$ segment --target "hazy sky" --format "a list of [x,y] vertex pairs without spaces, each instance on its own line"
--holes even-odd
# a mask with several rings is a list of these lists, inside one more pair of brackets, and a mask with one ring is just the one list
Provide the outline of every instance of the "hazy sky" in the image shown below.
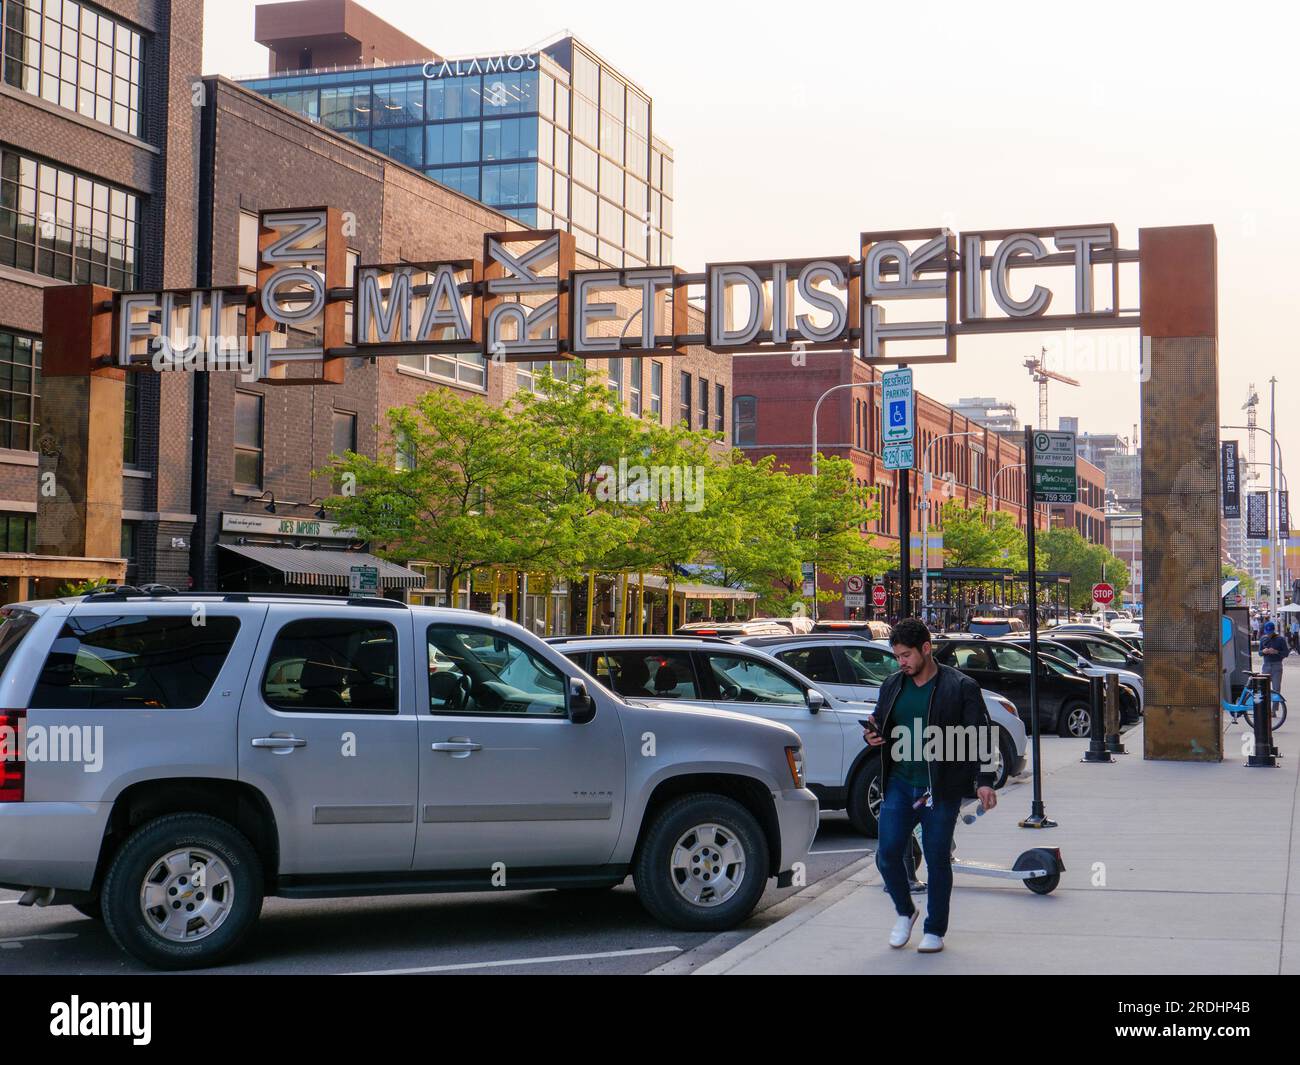
[[[675,261],[690,270],[712,261],[855,253],[859,231],[922,226],[981,229],[1115,222],[1125,247],[1136,247],[1139,226],[1214,223],[1219,241],[1221,422],[1240,423],[1248,382],[1261,391],[1260,424],[1268,425],[1268,377],[1277,376],[1279,439],[1290,470],[1300,471],[1300,376],[1293,323],[1300,300],[1298,174],[1300,158],[1295,86],[1299,14],[1288,5],[1139,2],[1013,3],[708,3],[522,2],[439,4],[409,0],[363,0],[372,11],[439,53],[452,56],[521,50],[570,30],[652,94],[655,132],[673,146],[676,158]],[[1048,337],[962,338],[956,366],[918,369],[918,387],[944,401],[991,394],[1015,404],[1023,420],[1037,421],[1037,390],[1020,361]],[[1084,431],[1130,433],[1138,416],[1138,385],[1126,371],[1077,371],[1083,387],[1052,386],[1050,416],[1078,415]],[[253,42],[253,0],[207,0],[204,72],[240,76],[265,73],[268,52]],[[1267,458],[1267,438],[1259,437],[1259,459]]]

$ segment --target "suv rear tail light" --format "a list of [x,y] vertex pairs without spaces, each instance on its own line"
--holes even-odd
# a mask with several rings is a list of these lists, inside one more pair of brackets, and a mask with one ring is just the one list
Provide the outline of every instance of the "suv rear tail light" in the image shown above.
[[25,779],[25,761],[22,756],[23,722],[26,710],[0,710],[0,803],[24,801]]

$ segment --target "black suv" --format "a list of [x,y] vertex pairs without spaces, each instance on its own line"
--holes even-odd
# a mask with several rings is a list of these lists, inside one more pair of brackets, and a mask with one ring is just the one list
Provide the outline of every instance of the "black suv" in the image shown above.
[[[1029,688],[1031,659],[1027,651],[1009,642],[979,638],[945,637],[934,642],[934,657],[937,662],[956,668],[971,677],[982,687],[1002,695],[1014,704],[1027,727],[1032,728]],[[1088,680],[1054,658],[1042,657],[1037,685],[1041,730],[1045,732],[1054,731],[1065,737],[1087,738],[1090,728],[1090,685]]]

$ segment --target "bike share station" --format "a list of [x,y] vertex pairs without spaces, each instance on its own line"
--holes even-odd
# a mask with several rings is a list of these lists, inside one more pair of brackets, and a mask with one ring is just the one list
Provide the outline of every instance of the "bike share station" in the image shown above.
[[[37,539],[41,551],[87,557],[116,556],[121,527],[123,390],[126,373],[157,371],[157,355],[201,356],[210,370],[233,345],[253,356],[263,385],[338,385],[350,358],[475,351],[495,364],[527,360],[670,357],[695,344],[725,354],[855,350],[866,362],[897,366],[883,383],[889,395],[885,462],[898,476],[900,573],[910,574],[910,493],[916,461],[912,365],[954,362],[959,335],[1140,328],[1144,368],[1141,385],[1143,538],[1147,606],[1145,759],[1221,761],[1216,242],[1212,225],[1140,229],[1137,250],[1122,248],[1114,224],[961,232],[938,228],[862,233],[858,256],[710,264],[694,275],[673,267],[577,270],[573,235],[557,230],[487,234],[481,259],[359,265],[348,282],[344,214],[337,206],[259,212],[257,285],[156,292],[118,292],[94,284],[45,288],[42,477],[54,471],[55,493],[39,495]],[[1026,475],[1036,501],[1074,502],[1074,442],[1070,434],[1025,428]],[[1043,805],[1037,705],[1039,585],[1030,519],[1028,587],[1034,789],[1026,828],[1053,828]],[[1007,868],[957,861],[955,872],[1022,880],[1032,892],[1052,891],[1063,868],[1058,849],[1034,847]],[[688,334],[688,303],[703,288],[706,333]],[[913,614],[910,580],[898,586],[901,615]],[[1099,762],[1122,750],[1115,727],[1109,751],[1089,750]],[[1121,288],[1121,267],[1136,267],[1137,283]],[[1108,739],[1094,710],[1094,744]],[[1054,298],[1070,310],[1048,314]]]

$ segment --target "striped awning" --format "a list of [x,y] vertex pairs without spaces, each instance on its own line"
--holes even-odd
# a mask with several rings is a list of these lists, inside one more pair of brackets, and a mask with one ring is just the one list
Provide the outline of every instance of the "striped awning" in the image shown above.
[[348,589],[351,567],[356,566],[372,566],[377,569],[381,588],[416,588],[425,585],[425,576],[367,553],[325,549],[313,550],[272,546],[219,544],[224,549],[281,574],[286,583]]

